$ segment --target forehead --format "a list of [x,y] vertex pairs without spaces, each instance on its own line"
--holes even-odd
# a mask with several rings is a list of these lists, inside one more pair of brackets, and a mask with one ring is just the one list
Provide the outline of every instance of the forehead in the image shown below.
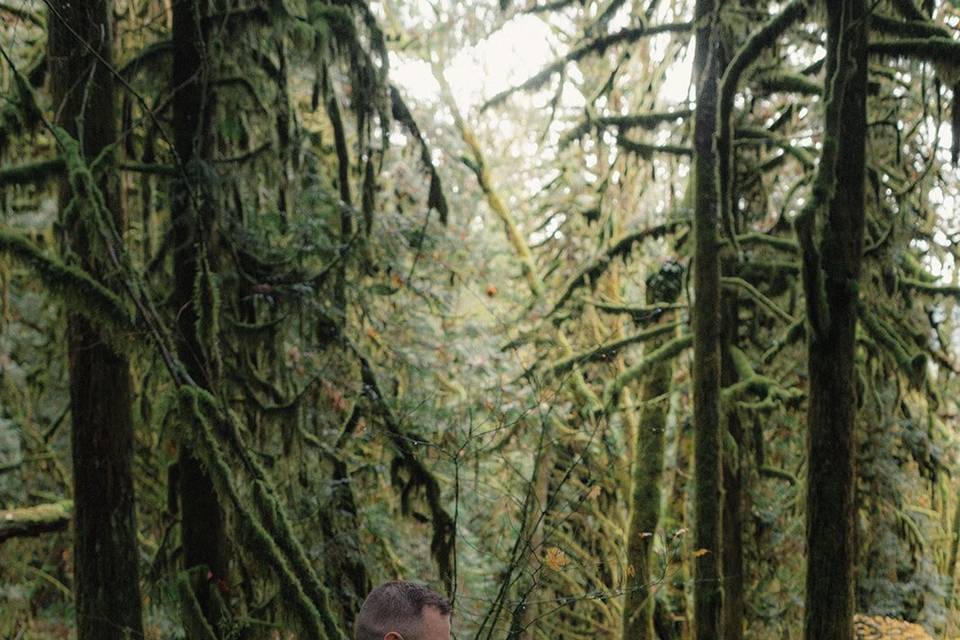
[[422,611],[422,624],[426,637],[430,640],[449,640],[450,636],[451,626],[450,616],[441,613],[439,609],[430,605],[426,605]]

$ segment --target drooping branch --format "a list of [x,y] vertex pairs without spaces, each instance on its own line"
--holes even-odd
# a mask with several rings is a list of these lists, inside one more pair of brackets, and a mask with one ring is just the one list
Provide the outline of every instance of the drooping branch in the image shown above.
[[608,128],[617,128],[620,133],[635,128],[640,128],[651,130],[664,123],[672,123],[689,118],[692,113],[692,109],[678,109],[678,110],[658,112],[648,112],[617,116],[607,116],[591,117],[585,120],[563,137],[560,144],[563,146],[593,131],[601,132]]
[[422,135],[416,122],[401,95],[395,86],[390,85],[390,95],[393,118],[407,129],[417,142],[420,148],[420,154],[421,162],[429,175],[430,180],[427,205],[438,212],[442,224],[447,224],[449,209],[442,188],[440,177],[432,161],[430,149]]
[[722,286],[729,287],[736,287],[743,291],[758,304],[789,324],[793,323],[795,319],[782,309],[750,283],[739,277],[722,277],[721,282]]
[[676,220],[636,231],[623,236],[602,254],[591,261],[567,282],[562,293],[554,303],[547,315],[552,315],[567,301],[578,288],[594,281],[605,272],[613,258],[629,255],[635,244],[649,238],[658,238],[673,231],[680,226],[688,223],[683,220]]
[[646,355],[641,361],[625,370],[606,384],[603,396],[603,405],[608,411],[615,407],[617,398],[627,384],[637,379],[649,370],[654,365],[664,360],[675,357],[691,346],[693,339],[692,335],[688,334],[676,337],[659,348]]
[[403,489],[404,512],[407,511],[410,492],[417,488],[422,488],[431,514],[433,533],[430,546],[434,559],[438,566],[438,572],[448,591],[452,593],[454,577],[453,554],[456,533],[454,520],[444,508],[441,501],[441,490],[438,480],[424,465],[414,451],[411,438],[407,436],[389,404],[380,386],[375,373],[369,361],[357,348],[349,345],[360,363],[362,380],[368,397],[383,419],[390,440],[397,453],[396,465],[406,468],[410,476]]
[[605,343],[595,348],[573,354],[558,361],[547,367],[546,371],[555,375],[567,372],[574,366],[593,361],[609,359],[628,346],[646,341],[672,331],[679,327],[681,322],[669,322],[633,334],[620,339]]
[[872,339],[887,352],[896,364],[905,374],[912,384],[920,386],[924,377],[927,360],[925,354],[918,352],[911,354],[907,344],[899,335],[896,330],[876,314],[867,309],[865,305],[859,304],[857,311],[862,324]]
[[[737,127],[736,132],[736,144],[768,144],[780,148],[787,154],[793,157],[802,165],[805,170],[812,170],[815,166],[814,157],[808,149],[795,144],[785,137],[777,135],[764,128],[748,127]],[[732,201],[728,204],[732,209]]]
[[500,104],[516,92],[534,90],[546,84],[553,76],[562,72],[568,64],[579,61],[591,55],[601,55],[609,48],[618,44],[630,44],[642,38],[664,33],[687,33],[693,28],[692,22],[682,22],[647,27],[643,26],[626,28],[614,33],[603,36],[574,49],[558,60],[550,64],[528,80],[516,86],[506,90],[492,97],[481,106],[481,111]]
[[733,188],[731,170],[733,163],[732,128],[732,115],[734,99],[741,77],[748,67],[791,26],[806,15],[806,3],[801,0],[793,0],[781,12],[752,34],[744,45],[740,48],[723,73],[718,92],[717,126],[716,141],[718,196],[721,222],[726,226],[728,236],[738,250],[733,214]]
[[75,266],[65,264],[57,259],[46,255],[25,237],[0,227],[0,253],[6,253],[33,269],[48,288],[67,301],[71,309],[86,316],[94,323],[105,324],[120,332],[130,332],[133,327],[133,320],[119,297],[85,271]]

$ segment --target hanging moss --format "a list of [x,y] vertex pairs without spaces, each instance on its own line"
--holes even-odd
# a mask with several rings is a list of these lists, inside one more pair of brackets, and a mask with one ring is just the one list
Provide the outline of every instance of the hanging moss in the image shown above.
[[[278,580],[286,602],[296,613],[308,637],[320,640],[347,640],[345,636],[330,616],[325,599],[316,602],[308,594],[298,573],[312,572],[285,519],[277,516],[275,510],[265,524],[273,530],[268,532],[263,523],[263,512],[259,519],[241,497],[232,477],[232,471],[219,444],[211,420],[217,420],[216,400],[209,392],[194,386],[184,386],[179,390],[180,408],[183,418],[197,427],[189,434],[184,434],[210,474],[218,493],[235,509],[239,541],[261,562],[272,569]],[[265,498],[271,491],[261,477],[254,482],[260,483],[258,500],[266,504],[270,502]],[[261,471],[254,469],[255,477]]]
[[195,322],[196,342],[203,351],[203,360],[211,369],[211,376],[214,381],[222,379],[223,364],[220,349],[220,294],[216,276],[212,273],[205,250],[201,249],[194,283],[193,298],[193,304],[195,312]]
[[886,351],[915,387],[920,388],[925,376],[927,359],[923,353],[910,354],[908,344],[901,338],[896,329],[868,310],[864,305],[859,305],[858,310],[858,315],[869,335]]
[[8,254],[28,266],[36,272],[45,286],[63,299],[71,310],[83,315],[95,324],[108,326],[114,336],[131,333],[134,327],[132,317],[119,297],[79,267],[67,265],[54,258],[47,256],[25,237],[0,228],[0,252]]
[[207,588],[205,576],[200,575],[205,568],[199,567],[188,571],[181,572],[176,581],[177,590],[179,597],[181,618],[188,637],[192,640],[218,640],[217,635],[206,620],[196,595],[196,588]]

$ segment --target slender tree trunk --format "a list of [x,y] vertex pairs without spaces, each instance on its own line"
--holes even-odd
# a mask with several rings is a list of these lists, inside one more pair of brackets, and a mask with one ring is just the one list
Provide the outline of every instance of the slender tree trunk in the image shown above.
[[[139,584],[132,466],[133,448],[132,386],[127,359],[105,343],[102,333],[85,318],[72,312],[67,321],[75,513],[74,549],[75,599],[78,640],[143,637]],[[70,1],[56,0],[50,3],[48,47],[52,91],[57,124],[79,139],[84,157],[90,162],[117,139],[113,78],[109,68],[112,58],[111,2],[107,0]],[[75,254],[83,268],[99,279],[110,273],[92,246],[89,227],[90,212],[81,208],[64,231],[66,247]],[[98,165],[99,184],[106,206],[116,226],[122,230],[125,221],[120,204],[119,179],[111,152]],[[63,210],[74,196],[65,178],[60,181],[59,206]]]
[[694,19],[698,25],[694,66],[697,87],[694,138],[694,163],[695,197],[693,226],[694,232],[694,278],[695,298],[692,311],[694,358],[693,372],[695,497],[694,538],[694,637],[698,640],[715,640],[721,637],[722,584],[721,557],[722,482],[721,471],[720,366],[720,274],[718,250],[714,136],[716,126],[717,92],[721,71],[719,57],[718,0],[697,0]]
[[[655,608],[654,587],[661,577],[655,569],[653,554],[653,542],[660,520],[661,498],[660,486],[663,480],[666,423],[669,406],[669,394],[673,370],[672,359],[666,359],[652,368],[641,383],[641,418],[634,445],[630,515],[627,531],[627,548],[628,578],[622,617],[622,640],[654,640],[654,612]],[[659,279],[655,276],[647,281],[646,303],[651,304],[676,301],[680,286],[657,286]],[[673,339],[674,335],[670,333],[651,340],[647,348],[651,352]],[[666,314],[661,322],[672,322],[672,314]]]
[[[173,72],[173,117],[174,143],[179,163],[187,175],[175,183],[171,206],[171,221],[173,229],[174,292],[173,299],[177,320],[177,348],[187,373],[197,385],[210,389],[212,383],[204,356],[205,350],[198,338],[196,325],[197,313],[193,301],[193,290],[199,267],[199,252],[209,246],[210,231],[214,221],[208,211],[197,210],[201,203],[208,200],[201,196],[200,163],[211,154],[211,135],[209,118],[212,96],[208,86],[208,63],[202,57],[202,0],[182,0],[173,4],[173,37],[174,49]],[[206,589],[194,584],[201,611],[214,629],[219,616],[210,588],[228,577],[228,543],[224,517],[212,481],[200,461],[186,448],[182,448],[178,460],[183,555],[185,568],[205,567],[210,584]]]
[[[857,292],[864,223],[864,183],[866,112],[866,9],[864,0],[826,2],[828,46],[826,69],[824,142],[820,167],[813,191],[817,207],[798,223],[798,234],[803,250],[807,313],[809,325],[808,358],[809,371],[807,525],[807,560],[805,636],[808,640],[848,640],[853,637],[855,537],[855,468],[854,431],[856,408],[854,369]],[[822,209],[828,217],[819,225],[815,222]]]
[[[741,453],[744,441],[742,424],[733,406],[724,406],[724,422],[727,432],[724,436],[730,439],[734,447],[724,448],[723,479],[723,531],[722,554],[724,583],[723,640],[741,640],[743,636],[743,625],[745,613],[744,590],[743,518],[744,508],[743,474],[742,466],[744,457]],[[728,294],[721,305],[721,383],[725,388],[738,380],[729,349],[737,344],[738,306],[736,295]]]

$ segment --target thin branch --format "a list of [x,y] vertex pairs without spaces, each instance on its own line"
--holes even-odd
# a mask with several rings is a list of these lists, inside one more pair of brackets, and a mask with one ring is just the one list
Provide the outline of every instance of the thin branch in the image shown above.
[[686,33],[692,30],[693,26],[692,22],[682,22],[646,27],[645,26],[626,28],[614,33],[596,39],[569,52],[562,58],[550,64],[528,80],[516,86],[497,94],[484,103],[481,107],[482,111],[502,103],[513,94],[520,91],[528,91],[536,89],[547,83],[553,76],[562,72],[568,64],[579,61],[584,58],[591,55],[601,55],[612,46],[623,43],[633,43],[641,38],[656,35],[662,33]]

